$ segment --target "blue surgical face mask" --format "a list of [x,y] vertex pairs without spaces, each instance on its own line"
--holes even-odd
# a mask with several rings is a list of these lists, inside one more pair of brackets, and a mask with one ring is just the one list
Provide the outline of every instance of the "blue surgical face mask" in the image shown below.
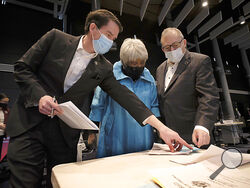
[[[101,35],[99,39],[95,40],[93,39],[93,47],[95,52],[99,54],[104,54],[108,52],[112,46],[113,42],[112,40],[108,39],[105,35],[100,32],[98,28],[97,28],[99,32]],[[93,38],[93,36],[91,37]]]

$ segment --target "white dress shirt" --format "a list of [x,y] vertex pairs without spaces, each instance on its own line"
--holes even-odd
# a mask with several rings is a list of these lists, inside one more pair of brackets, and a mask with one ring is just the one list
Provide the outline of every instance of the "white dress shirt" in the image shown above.
[[167,87],[168,87],[171,80],[176,70],[179,63],[174,63],[167,61],[167,65],[168,69],[165,77],[165,84],[164,91],[166,91]]
[[64,84],[64,93],[76,82],[79,80],[85,70],[91,59],[97,56],[97,53],[89,53],[86,51],[84,49],[82,45],[82,41],[84,37],[83,35],[80,39],[79,43],[73,58],[70,66],[66,75],[65,81]]
[[[167,89],[172,78],[174,74],[177,69],[179,63],[174,63],[167,61],[167,65],[168,69],[165,77],[165,84],[164,91],[166,91],[166,89]],[[195,129],[199,129],[204,131],[209,134],[209,130],[203,126],[201,125],[196,125],[194,129],[195,131]]]

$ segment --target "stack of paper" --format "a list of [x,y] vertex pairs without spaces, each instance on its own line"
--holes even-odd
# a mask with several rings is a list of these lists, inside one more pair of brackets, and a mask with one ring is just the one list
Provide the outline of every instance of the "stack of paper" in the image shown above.
[[148,154],[153,155],[187,155],[198,150],[199,150],[199,148],[192,146],[193,148],[193,150],[191,150],[185,146],[184,145],[180,151],[172,152],[170,150],[168,145],[166,144],[154,143],[153,147],[152,148],[148,153]]
[[70,101],[67,102],[59,104],[60,108],[63,110],[63,114],[57,116],[61,119],[69,126],[72,128],[78,129],[89,130],[99,130],[99,128],[84,114]]

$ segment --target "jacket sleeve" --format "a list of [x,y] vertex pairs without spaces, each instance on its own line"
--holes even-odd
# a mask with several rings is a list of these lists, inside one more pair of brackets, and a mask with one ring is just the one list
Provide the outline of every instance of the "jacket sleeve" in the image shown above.
[[38,106],[40,98],[45,95],[47,94],[46,90],[43,88],[38,76],[37,75],[38,70],[41,65],[43,60],[47,53],[53,40],[55,33],[56,29],[54,29],[48,32],[42,37],[15,63],[14,68],[14,78],[19,87],[21,92],[20,94],[22,97],[24,104],[26,108],[29,107]]
[[152,83],[152,85],[151,89],[152,87],[151,91],[152,89],[151,95],[152,93],[151,98],[151,109],[150,109],[156,117],[160,117],[159,105],[157,95],[157,91],[155,83]]
[[199,69],[196,74],[196,90],[198,94],[198,107],[195,120],[195,125],[200,125],[205,127],[209,130],[211,130],[216,120],[218,111],[219,103],[219,95],[218,90],[215,79],[213,74],[213,70],[211,65],[211,61],[209,57],[206,57],[201,63]]
[[105,107],[107,96],[107,94],[98,86],[95,91],[95,93],[92,102],[91,107],[91,111],[89,117],[92,121],[101,122],[103,118],[104,114]]

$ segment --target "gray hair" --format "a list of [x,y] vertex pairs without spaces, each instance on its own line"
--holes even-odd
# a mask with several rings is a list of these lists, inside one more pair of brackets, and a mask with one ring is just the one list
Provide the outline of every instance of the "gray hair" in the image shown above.
[[168,32],[174,32],[172,31],[176,32],[181,39],[184,39],[184,37],[182,33],[179,29],[173,27],[169,27],[169,28],[164,29],[161,35],[161,39],[162,38],[166,36]]
[[127,64],[129,62],[133,62],[138,60],[138,59],[142,61],[146,61],[148,58],[148,53],[146,48],[144,44],[141,40],[137,39],[127,38],[127,40],[126,38],[121,46],[120,53],[120,58],[123,64]]

